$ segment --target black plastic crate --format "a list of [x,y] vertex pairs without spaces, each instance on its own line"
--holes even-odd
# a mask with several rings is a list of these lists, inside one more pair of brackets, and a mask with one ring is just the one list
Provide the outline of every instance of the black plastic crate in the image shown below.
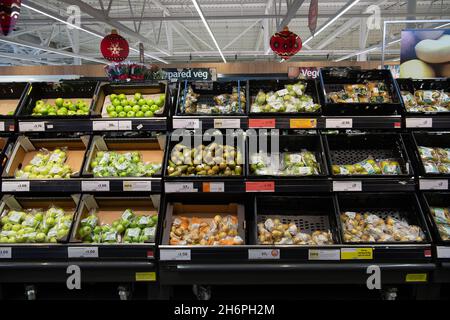
[[222,94],[230,94],[233,92],[233,88],[237,88],[238,94],[241,90],[246,96],[246,89],[248,85],[247,81],[238,80],[234,81],[184,81],[179,83],[176,106],[175,115],[180,116],[241,116],[247,114],[247,103],[243,101],[240,104],[240,111],[232,113],[212,113],[208,114],[204,113],[185,113],[185,97],[188,91],[189,86],[191,86],[194,92],[200,95],[197,104],[202,104],[215,105],[213,97]]
[[258,223],[264,223],[265,219],[270,218],[278,218],[283,223],[294,222],[299,229],[303,232],[309,234],[315,231],[325,231],[330,230],[334,244],[341,243],[340,231],[336,219],[336,215],[335,202],[332,196],[256,196],[255,201],[254,222],[251,231],[251,244],[259,244],[258,237]]
[[163,112],[154,115],[156,118],[161,117],[165,117],[169,114],[169,110],[171,105],[170,92],[168,85],[166,81],[162,81],[157,83],[136,83],[124,84],[102,83],[99,86],[97,98],[92,111],[93,115],[97,116],[101,116],[102,110],[106,97],[112,94],[121,94],[130,95],[139,92],[144,95],[149,94],[156,94],[160,93],[165,95],[165,104],[163,108]]
[[[319,134],[281,134],[276,137],[270,134],[265,134],[261,133],[257,135],[248,135],[247,146],[248,144],[248,156],[247,154],[248,164],[246,165],[247,171],[247,176],[257,177],[290,178],[306,178],[323,177],[328,175],[328,171],[322,138]],[[319,174],[315,175],[286,175],[280,176],[257,175],[252,173],[250,167],[251,165],[252,149],[257,148],[258,152],[265,152],[270,156],[271,152],[280,153],[279,157],[282,161],[282,153],[287,152],[300,152],[303,150],[313,152],[319,165]],[[279,145],[279,150],[271,150],[272,141],[278,139]]]
[[419,151],[419,147],[440,148],[450,148],[450,132],[413,132],[412,134],[414,146],[414,152],[416,160],[421,176],[426,176],[430,177],[437,176],[435,177],[444,176],[450,176],[450,172],[448,173],[427,173],[423,164]]
[[[432,239],[423,213],[421,209],[417,195],[414,193],[347,193],[337,194],[337,220],[339,224],[341,232],[341,237],[344,244],[402,244],[429,243]],[[424,235],[424,242],[409,241],[373,242],[346,242],[344,239],[344,230],[341,223],[340,214],[345,212],[356,212],[362,214],[367,213],[376,215],[382,218],[392,217],[405,221],[411,225],[415,225],[420,227]]]
[[[98,92],[99,82],[95,81],[78,81],[44,82],[34,83],[30,84],[30,88],[28,90],[18,114],[21,119],[42,119],[46,118],[67,119],[83,119],[91,117],[94,104],[95,104],[96,96]],[[56,98],[71,99],[90,99],[91,101],[89,115],[83,115],[63,116],[59,115],[55,116],[48,115],[44,116],[32,116],[32,111],[37,101],[43,99],[58,99]]]
[[[338,115],[359,116],[382,115],[396,115],[401,114],[402,106],[400,96],[390,70],[363,70],[347,68],[322,68],[320,71],[320,79],[323,92],[324,103],[322,106],[323,113],[326,115],[340,116]],[[335,103],[328,99],[328,93],[343,90],[343,85],[348,84],[362,84],[367,81],[381,81],[385,83],[388,89],[392,102],[388,103]]]
[[[196,180],[204,180],[205,178],[230,179],[242,179],[245,175],[246,153],[245,136],[243,135],[243,131],[238,131],[234,134],[230,135],[225,134],[221,134],[219,130],[215,130],[213,134],[210,135],[206,134],[202,135],[197,132],[186,130],[181,131],[167,136],[167,144],[165,150],[165,157],[162,170],[164,172],[163,177],[167,179]],[[171,158],[172,151],[175,145],[180,144],[192,148],[202,144],[206,146],[214,142],[219,143],[214,136],[220,134],[222,135],[223,145],[229,145],[234,147],[242,154],[242,164],[237,164],[241,166],[241,175],[205,175],[183,176],[171,176],[168,172],[169,161]]]
[[[441,90],[445,92],[450,92],[450,79],[441,78],[429,79],[418,79],[404,78],[395,79],[397,84],[400,92],[403,91],[407,91],[414,95],[415,90]],[[419,114],[444,114],[448,115],[450,111],[428,112],[409,112],[404,105],[404,112],[410,115]],[[403,100],[402,102],[403,106],[404,104]]]
[[[340,177],[366,177],[370,178],[391,177],[408,177],[413,176],[413,170],[401,135],[393,133],[391,134],[382,134],[375,133],[371,134],[350,134],[324,135],[324,142],[328,156],[328,161],[329,171],[332,175]],[[390,159],[398,161],[401,169],[401,174],[397,175],[389,174],[390,175],[376,174],[369,175],[367,174],[359,174],[337,175],[333,175],[332,165],[338,165],[355,164],[369,158],[370,157],[376,160]]]
[[301,82],[305,83],[306,87],[305,94],[311,96],[314,102],[320,105],[322,104],[319,94],[319,88],[320,84],[318,80],[291,80],[293,79],[286,80],[276,79],[278,80],[269,79],[265,80],[249,80],[247,99],[248,113],[252,116],[259,116],[257,115],[266,116],[300,115],[311,116],[316,116],[321,114],[321,108],[316,112],[298,112],[300,113],[284,112],[275,113],[269,112],[251,112],[251,106],[255,100],[257,95],[260,90],[262,90],[266,93],[272,91],[274,92],[283,89],[285,85],[294,84]]
[[[2,111],[0,114],[0,119],[8,118],[12,118],[17,115],[19,111],[24,99],[26,96],[29,89],[30,84],[24,82],[20,83],[0,83],[0,104],[6,100],[18,100],[14,108],[14,111],[12,115],[3,114],[3,110],[0,109]],[[8,103],[7,109],[11,108],[11,103]],[[2,104],[2,109],[4,108]]]
[[436,222],[431,212],[431,208],[433,207],[446,208],[450,208],[450,193],[446,192],[429,192],[421,194],[423,195],[424,212],[431,227],[430,229],[433,235],[434,239],[441,243],[450,244],[450,240],[443,240],[441,236]]

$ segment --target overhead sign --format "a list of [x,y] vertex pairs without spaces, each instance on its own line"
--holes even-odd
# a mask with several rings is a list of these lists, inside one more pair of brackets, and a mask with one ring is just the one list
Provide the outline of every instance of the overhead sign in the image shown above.
[[217,81],[217,73],[215,68],[162,68],[164,75],[164,79],[171,81],[169,82],[174,82],[187,80],[194,81]]
[[288,72],[288,76],[289,78],[300,79],[314,79],[318,78],[319,74],[319,68],[315,67],[289,67]]

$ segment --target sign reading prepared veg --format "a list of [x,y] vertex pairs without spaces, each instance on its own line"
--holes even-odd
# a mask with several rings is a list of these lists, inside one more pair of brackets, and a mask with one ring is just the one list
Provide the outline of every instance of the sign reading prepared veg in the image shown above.
[[201,81],[216,81],[217,77],[216,68],[163,68],[162,70],[164,73],[164,79],[168,80],[171,82],[182,81],[186,80]]

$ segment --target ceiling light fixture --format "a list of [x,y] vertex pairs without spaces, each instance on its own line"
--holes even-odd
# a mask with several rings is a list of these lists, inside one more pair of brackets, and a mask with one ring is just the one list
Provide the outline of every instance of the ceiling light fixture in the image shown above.
[[[78,30],[80,30],[96,37],[100,39],[104,39],[104,35],[101,34],[81,27],[71,23],[65,20],[43,11],[33,7],[28,4],[22,4],[22,6],[26,8],[41,14],[57,21],[67,25]],[[153,55],[147,54],[144,51],[144,56],[148,57],[166,64],[170,64],[168,62],[160,58]],[[129,49],[135,52],[139,52],[139,50],[134,48]]]
[[331,19],[324,25],[319,28],[315,33],[314,36],[310,36],[308,39],[303,42],[303,45],[305,45],[315,37],[327,28],[343,15],[348,11],[361,0],[355,0],[350,3],[349,3]]
[[201,9],[197,2],[197,0],[192,0],[192,2],[198,13],[209,34],[218,50],[225,64],[227,62],[218,44],[214,35],[211,30],[209,25],[205,18]]

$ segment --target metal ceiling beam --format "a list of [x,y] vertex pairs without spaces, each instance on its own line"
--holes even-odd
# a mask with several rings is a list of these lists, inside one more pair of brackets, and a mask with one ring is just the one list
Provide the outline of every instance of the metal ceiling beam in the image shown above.
[[348,20],[343,24],[336,29],[320,42],[315,47],[318,49],[323,49],[330,44],[337,40],[338,37],[343,35],[349,32],[352,28],[358,24],[359,20],[358,18],[353,18]]
[[[255,50],[259,50],[259,49],[264,38],[265,42],[267,42],[268,42],[268,37],[269,21],[268,19],[264,19],[262,25],[261,23],[261,28],[259,34],[258,33],[257,40],[255,46]],[[268,15],[271,9],[273,2],[273,0],[267,0],[267,2],[265,8],[265,12],[264,16]],[[265,43],[265,47],[266,47],[266,43]],[[264,36],[267,35],[267,37]],[[267,48],[264,49],[267,50]]]
[[10,59],[23,61],[27,61],[41,64],[54,65],[59,65],[62,63],[56,63],[34,58],[32,58],[28,55],[22,55],[12,54],[0,52],[0,57]]
[[251,24],[251,25],[241,32],[240,32],[238,36],[237,36],[221,49],[224,50],[231,46],[233,44],[237,41],[243,36],[250,30],[255,27],[255,25],[259,23],[260,21],[261,20],[257,20],[257,21]]
[[49,52],[68,57],[75,58],[80,58],[84,60],[95,62],[101,64],[109,64],[103,60],[93,58],[79,54],[78,54],[71,52],[45,47],[40,45],[19,40],[15,39],[11,39],[7,37],[1,36],[0,38],[0,42],[2,42],[25,47],[37,50]]
[[[234,15],[214,15],[204,16],[208,20],[250,20],[271,19],[285,17],[285,15],[271,14],[243,14],[245,15],[236,14]],[[170,16],[143,16],[142,21],[197,21],[202,20],[197,16],[182,16],[172,15]],[[49,23],[51,19],[44,18],[30,19],[21,17],[18,23],[31,24],[29,23],[38,24],[44,24]],[[133,17],[129,15],[119,15],[115,16],[111,16],[108,18],[124,22],[131,22],[142,19],[140,17]],[[405,12],[387,11],[388,12],[381,11],[382,18],[405,17],[409,14]],[[347,13],[341,16],[343,18],[367,18],[373,15],[370,13]],[[430,12],[417,12],[415,17],[440,16],[444,13],[441,11],[434,11]],[[84,16],[82,18],[83,24],[99,23],[98,19]],[[332,13],[320,13],[319,19],[327,19],[336,16]],[[308,14],[297,14],[292,17],[292,19],[308,19]]]
[[287,12],[285,16],[278,25],[277,27],[277,31],[281,31],[282,30],[285,25],[286,27],[295,16],[297,12],[304,2],[304,0],[294,0],[287,9]]
[[136,32],[119,22],[115,19],[104,15],[103,11],[99,10],[80,0],[59,0],[62,2],[72,5],[77,5],[81,10],[83,12],[95,18],[100,22],[107,24],[116,29],[120,31],[121,33],[137,39],[145,44],[161,53],[162,53],[168,56],[171,54],[165,50],[158,47],[152,44],[149,44],[149,40],[139,33]]

